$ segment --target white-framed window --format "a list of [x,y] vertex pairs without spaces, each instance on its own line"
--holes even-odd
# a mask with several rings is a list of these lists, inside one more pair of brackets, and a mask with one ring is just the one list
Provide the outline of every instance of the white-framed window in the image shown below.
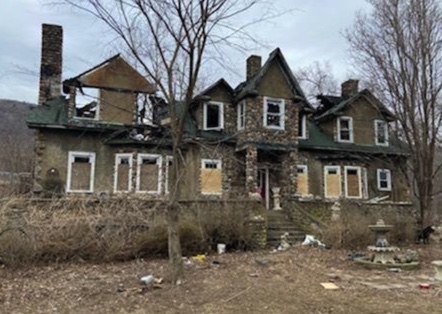
[[301,113],[299,113],[298,122],[298,138],[302,139],[306,139],[307,135],[306,128],[306,115]]
[[341,195],[341,179],[340,166],[324,166],[324,192],[325,198],[339,198]]
[[375,137],[375,141],[376,145],[383,146],[388,146],[389,144],[389,140],[388,125],[385,121],[381,120],[375,120],[374,123]]
[[360,167],[350,166],[345,166],[344,169],[344,181],[345,197],[348,198],[362,198],[362,184],[361,169]]
[[391,191],[391,171],[388,169],[377,169],[377,187],[379,191]]
[[353,121],[351,117],[343,116],[344,117],[339,117],[337,120],[337,133],[338,141],[341,142],[353,143]]
[[93,192],[94,188],[95,160],[96,156],[94,152],[90,152],[70,151],[68,154],[68,163],[67,184],[66,188],[67,192],[71,192],[88,193]]
[[282,99],[278,99],[266,97],[264,98],[263,119],[263,123],[264,127],[271,129],[284,130],[285,126],[285,101]]
[[200,176],[201,184],[201,193],[208,195],[222,195],[222,164],[221,160],[217,159],[202,159],[201,168],[201,178]]
[[243,130],[245,127],[245,118],[246,102],[243,100],[237,104],[237,129],[239,130]]
[[203,110],[203,126],[204,130],[220,130],[224,128],[224,107],[222,102],[207,102],[209,103],[204,103]]
[[136,191],[136,192],[154,194],[160,194],[161,192],[162,159],[161,155],[153,154],[138,154],[137,161]]
[[306,165],[297,165],[297,194],[303,196],[305,196],[309,194],[308,175],[308,166]]
[[114,192],[131,192],[132,188],[133,157],[131,153],[119,153],[115,155],[115,160],[114,183]]
[[88,88],[84,87],[80,90],[78,87],[76,90],[75,99],[74,118],[80,119],[84,119],[99,120],[100,104],[100,98],[101,96],[100,89],[96,88]]
[[171,178],[171,170],[170,170],[173,165],[173,157],[171,156],[166,156],[166,160],[165,177],[165,193],[168,194],[169,194],[170,190],[170,185],[174,183],[172,181]]

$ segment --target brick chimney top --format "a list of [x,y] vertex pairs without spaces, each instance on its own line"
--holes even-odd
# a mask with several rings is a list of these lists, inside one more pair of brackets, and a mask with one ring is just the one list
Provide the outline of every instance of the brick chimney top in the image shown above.
[[348,98],[358,93],[358,88],[359,80],[349,79],[341,84],[341,97],[344,98]]
[[261,56],[254,55],[250,55],[246,61],[247,65],[246,72],[246,79],[248,80],[256,74],[258,73],[258,72],[261,68]]
[[38,104],[41,105],[46,101],[60,96],[61,94],[62,59],[63,33],[62,27],[58,25],[46,24],[42,24],[42,35],[41,58],[40,72],[39,95]]

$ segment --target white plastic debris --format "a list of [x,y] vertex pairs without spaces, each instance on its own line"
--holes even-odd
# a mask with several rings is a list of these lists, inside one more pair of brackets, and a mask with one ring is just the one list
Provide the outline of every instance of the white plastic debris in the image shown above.
[[325,244],[318,240],[312,235],[307,235],[306,234],[305,239],[302,244],[303,245],[317,246],[321,247],[325,247]]
[[141,277],[140,281],[147,286],[149,286],[155,281],[155,277],[152,275],[149,275]]

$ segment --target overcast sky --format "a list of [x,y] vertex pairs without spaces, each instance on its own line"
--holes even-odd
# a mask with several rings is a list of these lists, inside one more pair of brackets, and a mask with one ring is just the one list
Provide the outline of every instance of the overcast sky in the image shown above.
[[[2,0],[0,14],[0,98],[18,100],[36,103],[37,99],[41,35],[41,23],[50,23],[62,25],[64,30],[63,79],[71,77],[84,71],[116,53],[114,46],[108,44],[112,38],[101,24],[88,15],[65,8],[56,8],[43,5],[41,0]],[[351,25],[358,10],[365,10],[369,7],[364,0],[278,0],[278,7],[284,10],[294,9],[294,11],[270,22],[254,27],[254,31],[264,40],[266,45],[249,53],[262,55],[264,61],[273,48],[280,47],[292,69],[308,65],[316,61],[329,61],[337,78],[342,81],[347,78],[350,67],[346,41],[340,33],[347,27]],[[238,58],[233,58],[232,67],[238,70],[233,72],[218,73],[234,85],[244,79],[246,54]]]

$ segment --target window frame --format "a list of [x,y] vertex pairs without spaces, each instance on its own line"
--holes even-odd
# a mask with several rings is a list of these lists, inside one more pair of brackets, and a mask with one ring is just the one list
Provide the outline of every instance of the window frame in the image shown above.
[[[374,119],[374,124],[375,140],[375,144],[379,146],[389,146],[389,137],[388,124],[386,121],[377,119],[375,121]],[[378,132],[379,128],[379,124],[382,124],[384,128],[384,135],[385,141],[384,143],[380,142],[379,141]]]
[[[362,174],[361,167],[357,166],[344,166],[344,186],[345,198],[350,199],[359,199],[363,198],[362,183]],[[349,196],[348,193],[348,177],[347,170],[355,170],[357,171],[359,186],[359,195],[357,196]]]
[[[203,104],[203,130],[220,130],[224,129],[224,103],[222,102],[211,101]],[[208,112],[208,107],[209,105],[213,106],[217,106],[218,108],[219,119],[218,120],[219,126],[215,127],[209,127],[207,126],[208,118],[207,116]]]
[[[137,164],[136,183],[136,187],[135,192],[138,193],[157,195],[161,194],[162,188],[161,190],[162,172],[162,156],[158,154],[140,153],[137,156]],[[141,181],[140,174],[141,166],[141,162],[143,158],[154,158],[156,159],[156,163],[158,167],[158,175],[157,190],[140,190]]]
[[[201,159],[201,169],[216,169],[221,171],[221,192],[203,192],[203,187],[201,183],[201,194],[204,195],[222,195],[222,160],[220,159]],[[205,164],[208,163],[208,162],[216,164],[216,168],[205,168]]]
[[173,162],[173,156],[166,156],[165,161],[166,161],[165,168],[165,181],[164,179],[165,185],[165,189],[164,187],[165,194],[169,194],[170,193],[168,183],[169,185],[169,173],[170,169],[169,165],[169,161]]
[[[298,123],[298,138],[301,139],[306,139],[307,137],[307,132],[306,127],[307,125],[306,120],[306,115],[304,114],[298,113],[298,120],[301,119],[301,123]],[[302,127],[302,133],[300,133],[299,126],[300,124]]]
[[[349,116],[342,116],[337,118],[337,141],[343,143],[352,143],[354,142],[353,125],[353,118]],[[341,129],[341,121],[348,121],[349,123],[348,131],[349,133],[349,138],[348,140],[344,139],[342,139],[342,131],[346,131],[343,129]]]
[[[114,175],[114,188],[113,186],[114,193],[128,193],[132,191],[133,187],[132,181],[133,171],[133,154],[131,153],[118,153],[116,154],[115,154]],[[121,165],[117,162],[124,158],[129,158],[129,168],[128,183],[127,185],[128,189],[126,190],[117,190],[118,180],[118,165]]]
[[[340,198],[342,195],[342,182],[341,167],[337,165],[328,165],[324,166],[324,197],[327,199],[331,199]],[[339,195],[337,196],[329,196],[327,195],[328,189],[327,182],[327,178],[328,170],[331,169],[335,169],[337,170],[337,174],[339,174]]]
[[[83,87],[82,90],[87,90],[85,91],[92,90],[96,90],[97,95],[87,95],[87,93],[81,94],[80,88],[76,88],[75,91],[75,95],[73,119],[87,120],[92,121],[99,121],[100,119],[101,103],[101,90],[100,88],[92,87]],[[85,97],[92,99],[96,101],[97,103],[95,111],[95,115],[93,118],[87,117],[78,116],[76,115],[77,105],[77,99],[80,98],[87,98]],[[87,104],[82,107],[80,108],[82,108],[87,105]]]
[[[389,169],[377,169],[377,189],[380,191],[392,191],[392,179],[391,170]],[[387,187],[382,187],[381,184],[381,178],[380,176],[382,172],[385,172],[387,175],[386,181],[387,183]]]
[[[246,104],[245,100],[241,101],[237,104],[237,130],[244,130],[245,128],[245,120]],[[242,109],[242,115],[241,112],[241,107]]]
[[[263,126],[268,129],[281,130],[285,130],[285,100],[281,98],[264,97],[263,108]],[[280,118],[280,124],[279,126],[273,125],[268,125],[267,123],[267,119],[268,115],[277,116],[281,117]],[[268,110],[268,104],[271,103],[276,104],[278,105],[280,109],[280,113],[279,114],[269,113]]]
[[[68,151],[68,169],[66,187],[66,191],[70,193],[94,193],[95,172],[96,152],[76,151]],[[72,180],[72,164],[76,157],[85,158],[85,157],[90,158],[91,167],[90,174],[89,186],[90,186],[89,190],[71,190]]]

